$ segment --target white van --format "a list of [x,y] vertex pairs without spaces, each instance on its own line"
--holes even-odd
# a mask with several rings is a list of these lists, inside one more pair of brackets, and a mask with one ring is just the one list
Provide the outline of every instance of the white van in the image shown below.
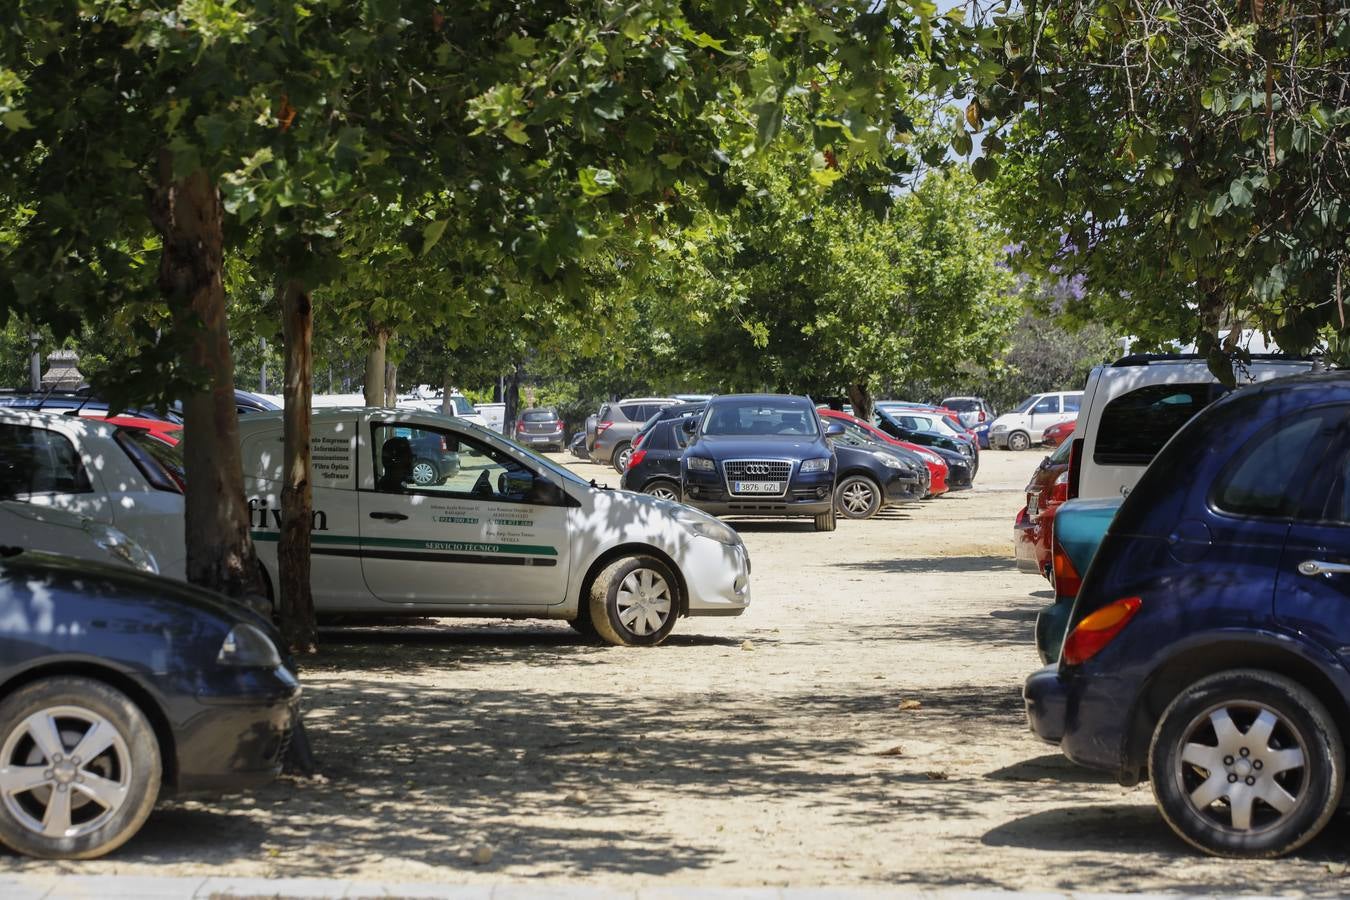
[[[1073,437],[1076,445],[1070,458],[1077,473],[1077,498],[1102,498],[1127,495],[1159,450],[1189,419],[1228,390],[1213,376],[1204,357],[1195,355],[1156,355],[1138,354],[1092,368],[1087,380],[1082,407]],[[1315,364],[1313,360],[1273,356],[1253,358],[1250,365],[1234,367],[1238,386],[1310,372]]]
[[1083,391],[1062,391],[1037,394],[1024,399],[1015,409],[996,418],[989,429],[989,440],[991,448],[1021,451],[1042,441],[1044,431],[1051,426],[1078,418]]
[[505,404],[500,402],[476,404],[476,408],[482,420],[483,427],[500,434],[506,434]]
[[[562,619],[613,644],[651,646],[665,639],[679,616],[739,615],[749,605],[749,557],[738,533],[718,520],[689,507],[643,495],[598,487],[485,429],[436,413],[366,408],[316,411],[312,422],[313,547],[312,584],[318,612]],[[282,467],[282,418],[267,412],[239,420],[251,533],[270,584],[276,585]],[[415,477],[424,462],[436,470],[430,478]]]

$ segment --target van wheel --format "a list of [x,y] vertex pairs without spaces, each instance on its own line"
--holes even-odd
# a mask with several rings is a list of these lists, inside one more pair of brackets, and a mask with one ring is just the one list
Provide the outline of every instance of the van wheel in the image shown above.
[[1149,771],[1155,797],[1165,820],[1182,839],[1205,852],[1226,857],[1269,858],[1289,853],[1317,835],[1335,811],[1343,791],[1344,749],[1342,739],[1323,705],[1303,686],[1286,677],[1261,670],[1234,670],[1207,677],[1186,688],[1163,713],[1154,735],[1149,756]]
[[1024,451],[1030,447],[1030,442],[1029,435],[1021,431],[1014,431],[1008,437],[1008,449],[1015,451]]
[[836,530],[836,514],[833,505],[828,512],[817,514],[814,518],[815,531],[820,532],[831,532]]
[[835,505],[838,512],[851,519],[868,519],[880,509],[882,496],[880,486],[869,477],[858,475],[850,476],[840,483],[835,492]]
[[621,474],[626,470],[633,452],[631,445],[625,442],[616,446],[613,456],[613,467]]
[[111,852],[131,838],[147,819],[158,797],[163,772],[158,740],[144,714],[127,696],[98,680],[75,677],[54,677],[23,686],[0,703],[0,841],[22,854],[49,859],[91,859]]
[[590,618],[600,638],[612,646],[655,646],[664,641],[674,627],[680,605],[678,593],[678,582],[666,564],[652,556],[636,555],[621,558],[609,564],[596,578],[591,587],[589,601]]

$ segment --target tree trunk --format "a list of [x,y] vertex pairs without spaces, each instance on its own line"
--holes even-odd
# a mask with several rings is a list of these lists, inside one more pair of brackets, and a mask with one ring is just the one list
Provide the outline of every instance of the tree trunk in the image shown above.
[[372,407],[382,406],[385,398],[385,364],[389,330],[373,325],[370,331],[371,342],[366,359],[364,394],[365,405]]
[[311,587],[311,526],[313,515],[311,467],[312,329],[312,299],[300,281],[291,279],[285,282],[282,293],[284,348],[283,479],[281,493],[281,520],[278,553],[279,586],[278,595],[282,635],[294,654],[306,654],[314,651],[317,643],[315,617]]
[[159,159],[159,182],[150,202],[151,217],[163,240],[157,284],[174,317],[175,329],[188,338],[184,363],[204,381],[204,387],[183,397],[184,440],[186,576],[189,582],[258,604],[263,594],[259,568],[249,531],[234,393],[234,369],[228,331],[222,273],[223,251],[222,208],[219,192],[203,169],[177,180],[173,177],[171,155],[165,150]]
[[870,390],[866,384],[855,382],[848,385],[848,396],[853,409],[853,415],[865,421],[870,421],[873,413],[873,400]]
[[452,399],[453,383],[454,381],[452,372],[448,366],[443,378],[443,398],[441,410],[442,414],[447,415],[457,415],[456,410]]
[[391,408],[397,406],[397,377],[398,365],[388,360],[388,356],[386,352],[384,391],[384,406]]

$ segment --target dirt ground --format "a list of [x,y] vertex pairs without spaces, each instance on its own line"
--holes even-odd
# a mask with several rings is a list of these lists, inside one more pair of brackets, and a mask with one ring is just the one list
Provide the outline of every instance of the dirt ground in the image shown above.
[[[1340,893],[1348,891],[1345,818],[1296,857],[1270,863],[1237,863],[1200,858],[1172,836],[1155,810],[1147,785],[1129,789],[1071,765],[1027,732],[1020,700],[1021,680],[1038,664],[1032,643],[1033,616],[1049,595],[1043,580],[1015,571],[1009,531],[1037,453],[986,452],[975,489],[816,534],[807,522],[738,522],[752,556],[752,607],[740,618],[682,620],[666,645],[654,650],[611,649],[584,643],[563,623],[435,620],[408,627],[326,631],[324,653],[305,671],[307,720],[325,775],[315,780],[286,779],[249,797],[165,805],[130,844],[105,861],[63,865],[74,872],[154,875],[305,876],[456,882],[549,880],[630,888],[652,885],[953,887],[1033,890]],[[0,855],[0,871],[51,872],[53,865]],[[578,472],[617,485],[613,470],[577,462]]]

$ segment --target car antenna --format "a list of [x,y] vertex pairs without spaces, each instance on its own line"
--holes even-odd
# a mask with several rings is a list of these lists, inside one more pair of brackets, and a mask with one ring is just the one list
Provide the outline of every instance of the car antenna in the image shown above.
[[71,416],[78,416],[86,404],[93,398],[92,387],[86,385],[87,390],[86,394],[77,407],[67,411],[64,415]]

